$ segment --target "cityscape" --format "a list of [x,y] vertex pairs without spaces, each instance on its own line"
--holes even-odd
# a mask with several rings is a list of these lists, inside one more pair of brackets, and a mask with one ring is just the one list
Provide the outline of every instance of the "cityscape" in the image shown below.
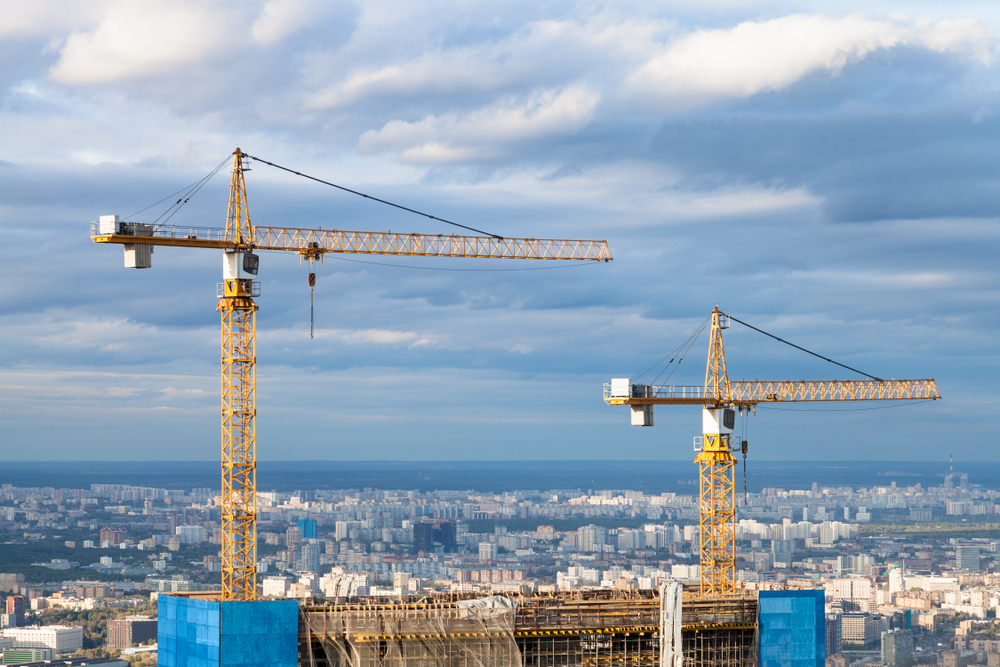
[[1000,667],[1000,456],[988,444],[1000,425],[1000,160],[1000,3],[832,0],[513,1],[475,0],[0,0],[0,667]]
[[[263,599],[293,599],[304,605],[346,603],[362,599],[415,601],[445,594],[521,596],[607,590],[624,592],[657,589],[666,582],[696,585],[699,579],[698,508],[694,493],[649,494],[627,489],[554,489],[499,492],[360,489],[259,492],[258,585]],[[740,590],[823,590],[827,662],[834,667],[934,663],[944,665],[999,664],[996,611],[1000,604],[996,515],[1000,515],[1000,490],[969,483],[968,473],[944,473],[939,486],[905,485],[905,475],[887,484],[865,488],[811,484],[807,489],[766,487],[740,499],[736,529],[736,577]],[[4,486],[0,522],[8,538],[0,546],[0,586],[7,597],[1,640],[5,664],[63,656],[118,655],[134,664],[155,659],[157,596],[219,590],[221,526],[218,488],[171,489],[119,484],[93,484],[87,489]]]

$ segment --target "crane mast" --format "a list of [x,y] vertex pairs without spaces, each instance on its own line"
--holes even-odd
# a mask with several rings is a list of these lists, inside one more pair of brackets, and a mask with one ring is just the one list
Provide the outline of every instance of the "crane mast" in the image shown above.
[[[116,215],[101,216],[91,227],[91,239],[98,244],[123,244],[126,268],[150,268],[153,246],[223,249],[223,282],[216,286],[221,323],[222,595],[223,601],[250,601],[256,599],[257,536],[256,531],[257,498],[256,457],[256,325],[259,259],[254,250],[294,251],[312,263],[329,252],[337,253],[517,259],[612,261],[606,241],[559,239],[537,239],[429,234],[404,234],[276,227],[256,227],[251,223],[244,177],[246,155],[237,147],[233,156],[226,229],[141,224],[121,221]],[[310,273],[310,287],[315,281]]]
[[736,459],[732,452],[730,439],[733,425],[733,410],[729,407],[730,384],[728,378],[721,330],[728,325],[728,319],[716,308],[712,313],[708,359],[706,367],[705,386],[717,398],[713,406],[703,408],[703,431],[702,446],[695,459],[699,469],[699,496],[701,588],[702,595],[716,595],[726,593],[734,579],[735,567],[735,488],[734,475]]
[[710,338],[704,385],[694,386],[632,384],[630,378],[617,378],[604,385],[604,400],[610,405],[630,405],[633,425],[653,426],[653,405],[702,405],[702,436],[694,439],[696,452],[695,462],[699,469],[700,587],[702,595],[726,595],[735,591],[735,530],[736,508],[734,475],[736,460],[734,454],[743,446],[732,441],[736,411],[750,413],[759,403],[878,400],[935,400],[941,398],[935,380],[793,381],[729,381],[721,332],[730,326],[730,318],[716,307],[711,314]]
[[236,243],[236,249],[224,253],[222,290],[217,308],[221,315],[222,505],[222,600],[256,600],[256,512],[256,315],[258,308],[253,299],[258,293],[254,279],[258,272],[258,262],[247,241],[254,237],[247,206],[242,152],[238,149],[234,153],[226,232],[226,237]]

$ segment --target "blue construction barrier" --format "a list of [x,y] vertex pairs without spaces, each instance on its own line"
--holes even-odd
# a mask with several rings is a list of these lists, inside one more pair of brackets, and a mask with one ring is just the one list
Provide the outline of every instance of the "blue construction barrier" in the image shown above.
[[760,591],[758,599],[758,667],[825,667],[825,607],[824,590],[804,591]]
[[242,602],[212,602],[160,594],[158,598],[158,665],[164,667],[298,667],[298,602],[293,600]]

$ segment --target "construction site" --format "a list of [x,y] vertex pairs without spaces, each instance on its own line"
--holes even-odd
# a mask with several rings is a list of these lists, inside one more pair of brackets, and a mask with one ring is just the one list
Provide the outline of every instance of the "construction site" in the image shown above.
[[[736,412],[748,418],[760,403],[850,401],[929,400],[941,398],[934,380],[884,380],[791,345],[868,379],[849,381],[729,381],[722,337],[731,320],[786,343],[715,308],[685,346],[708,329],[709,347],[704,383],[696,386],[642,384],[618,377],[603,387],[606,404],[630,407],[632,425],[652,426],[654,405],[692,405],[702,407],[702,434],[694,439],[699,478],[698,550],[701,582],[685,590],[677,581],[663,581],[658,590],[578,590],[542,595],[467,597],[444,595],[412,600],[364,598],[345,604],[301,604],[295,600],[258,601],[256,338],[259,250],[292,252],[311,265],[329,253],[603,262],[612,260],[606,241],[508,238],[448,221],[354,191],[235,150],[225,230],[135,223],[107,214],[91,225],[94,243],[123,245],[126,268],[149,269],[154,245],[223,251],[223,281],[217,285],[222,347],[221,593],[159,596],[159,664],[168,667],[250,666],[359,667],[389,666],[490,667],[577,665],[660,665],[664,667],[734,667],[824,664],[824,591],[773,590],[754,592],[738,589],[735,575],[736,453],[747,455],[748,441],[735,432]],[[244,178],[250,160],[478,234],[472,236],[264,227],[251,224]]]

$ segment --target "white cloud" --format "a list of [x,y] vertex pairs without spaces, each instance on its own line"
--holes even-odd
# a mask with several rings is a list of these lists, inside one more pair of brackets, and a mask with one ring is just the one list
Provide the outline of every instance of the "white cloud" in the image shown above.
[[0,0],[0,38],[33,37],[49,37],[97,21],[109,4],[107,0],[34,0],[27,2],[20,0]]
[[823,15],[798,14],[765,21],[742,23],[730,29],[697,31],[672,43],[644,63],[630,78],[639,96],[674,104],[715,97],[742,97],[786,88],[812,72],[824,70],[835,75],[848,63],[862,59],[876,50],[908,45],[921,47],[939,52],[952,51],[964,53],[988,63],[992,37],[978,21],[967,19],[948,20],[933,24],[928,21],[908,24],[902,21],[874,20],[857,15],[835,18]]
[[[360,345],[372,345],[422,347],[438,343],[437,337],[419,334],[412,331],[408,331],[374,328],[357,330],[316,328],[315,333],[316,340],[328,340],[335,344]],[[303,333],[302,329],[278,329],[258,333],[258,338],[265,341],[267,345],[276,345],[293,343],[302,340]]]
[[94,30],[75,32],[68,36],[60,58],[49,72],[54,81],[71,84],[95,84],[155,77],[198,64],[207,58],[224,52],[241,43],[242,25],[238,14],[223,12],[205,3],[182,0],[168,2],[119,2],[112,6]]
[[[380,44],[377,53],[369,53],[365,60],[382,64],[367,64],[350,70],[336,82],[322,87],[308,98],[305,107],[312,110],[344,107],[373,97],[413,97],[428,93],[479,92],[546,85],[545,81],[575,79],[585,74],[592,77],[607,69],[618,70],[622,62],[644,57],[657,47],[656,37],[674,25],[670,21],[648,19],[640,20],[602,14],[582,22],[574,19],[533,21],[501,39],[448,48],[426,48],[416,55],[384,61],[385,54],[396,52]],[[331,63],[325,63],[327,70],[338,71]],[[619,78],[616,70],[611,76],[616,82]]]
[[538,91],[521,100],[509,97],[464,116],[453,114],[426,117],[416,122],[396,120],[385,124],[381,130],[364,132],[359,141],[358,150],[364,153],[392,150],[399,151],[403,160],[413,162],[442,162],[487,157],[503,152],[503,144],[548,136],[572,134],[589,123],[600,100],[599,94],[583,86],[569,86],[560,90]]
[[257,43],[267,45],[277,43],[312,24],[326,5],[318,0],[270,0],[263,8],[258,18],[251,28],[252,36]]

